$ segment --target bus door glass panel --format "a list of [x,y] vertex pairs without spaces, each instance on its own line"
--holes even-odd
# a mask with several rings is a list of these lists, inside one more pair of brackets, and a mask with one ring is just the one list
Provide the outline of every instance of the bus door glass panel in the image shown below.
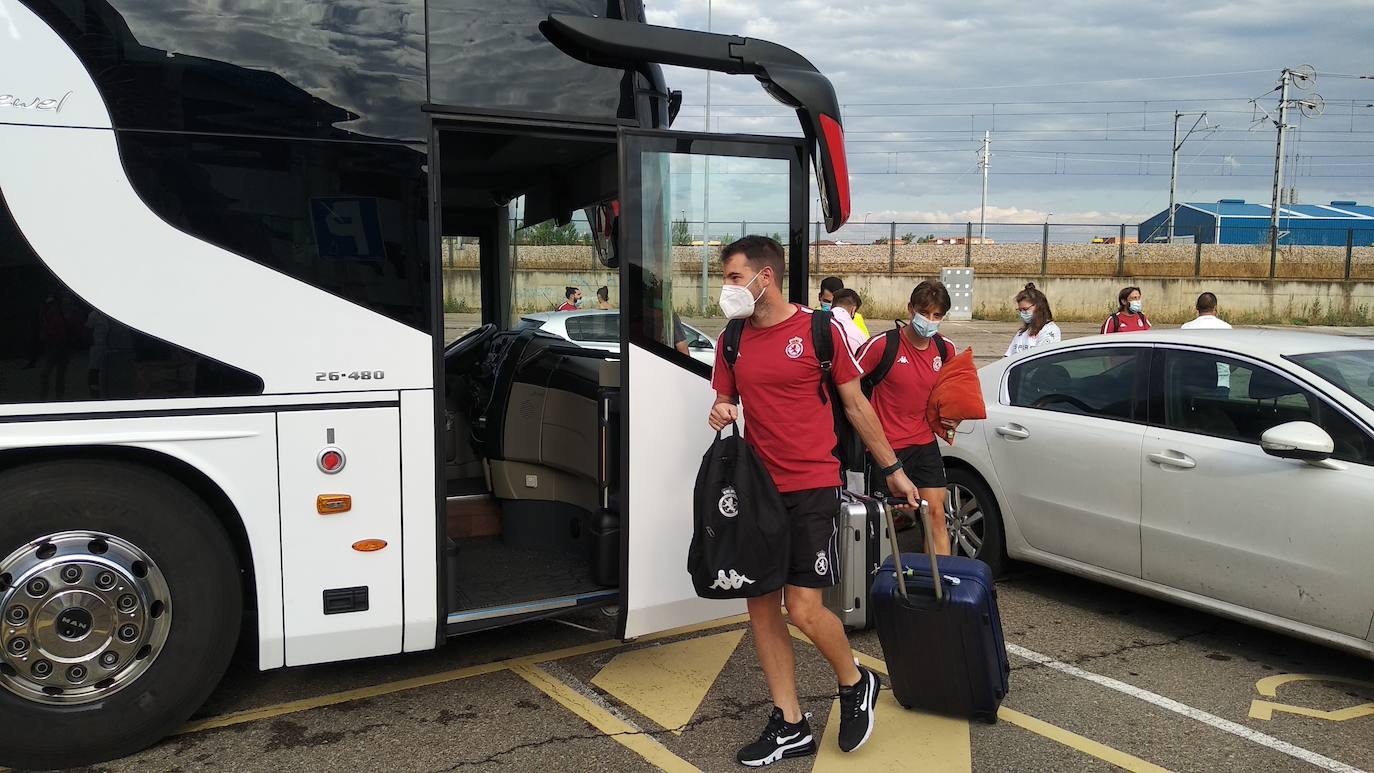
[[686,571],[686,552],[692,536],[693,484],[701,458],[714,436],[705,421],[715,397],[708,378],[725,321],[718,307],[721,246],[748,233],[778,238],[788,258],[793,298],[805,297],[805,237],[808,173],[801,141],[783,138],[744,138],[626,130],[621,133],[621,175],[620,252],[625,356],[622,361],[622,388],[628,391],[622,463],[628,485],[622,504],[622,535],[626,551],[622,577],[624,636],[635,636],[737,613],[743,604],[697,599]]

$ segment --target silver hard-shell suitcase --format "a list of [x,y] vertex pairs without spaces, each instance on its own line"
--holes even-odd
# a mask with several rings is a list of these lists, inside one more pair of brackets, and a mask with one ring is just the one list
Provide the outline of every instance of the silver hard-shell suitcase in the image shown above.
[[837,522],[838,585],[825,589],[823,596],[825,605],[838,616],[846,627],[854,629],[865,629],[874,625],[870,609],[870,591],[876,572],[882,561],[888,543],[882,510],[876,500],[847,491],[841,491],[840,506]]

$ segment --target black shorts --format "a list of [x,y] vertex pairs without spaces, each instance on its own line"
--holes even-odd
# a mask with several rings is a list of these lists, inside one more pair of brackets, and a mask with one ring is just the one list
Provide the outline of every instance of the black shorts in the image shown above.
[[[896,455],[909,479],[919,488],[943,488],[948,484],[942,459],[937,446],[937,440],[930,443],[897,450]],[[869,463],[870,475],[869,488],[874,494],[885,493],[886,483],[880,474],[877,465],[870,459]]]
[[790,527],[790,546],[787,585],[812,588],[824,588],[838,584],[838,543],[837,520],[839,512],[839,489],[831,487],[780,494],[786,508]]

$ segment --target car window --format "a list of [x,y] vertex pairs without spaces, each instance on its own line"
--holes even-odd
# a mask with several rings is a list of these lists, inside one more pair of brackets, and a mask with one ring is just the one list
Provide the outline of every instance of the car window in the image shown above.
[[617,343],[619,339],[619,316],[616,312],[607,314],[587,314],[571,316],[565,320],[565,325],[569,338],[576,342],[607,343]]
[[1139,377],[1143,350],[1137,347],[1071,351],[1032,359],[1012,367],[1008,383],[1008,392],[1012,405],[1023,407],[1125,420],[1138,419]]
[[699,331],[693,328],[684,325],[682,329],[685,334],[689,347],[695,349],[713,349],[714,345],[712,341]]
[[1297,421],[1313,422],[1326,430],[1335,444],[1334,458],[1366,464],[1374,463],[1374,443],[1366,432],[1294,379],[1264,367],[1213,354],[1200,352],[1168,351],[1165,356],[1163,422],[1167,428],[1258,444],[1264,432],[1281,424]]
[[1374,407],[1374,351],[1370,350],[1328,352],[1291,356],[1287,358],[1312,371],[1373,409]]

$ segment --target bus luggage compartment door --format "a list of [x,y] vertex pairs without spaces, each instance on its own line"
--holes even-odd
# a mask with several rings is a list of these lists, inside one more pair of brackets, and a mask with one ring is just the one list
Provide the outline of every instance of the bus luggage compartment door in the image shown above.
[[[292,666],[401,652],[403,631],[400,457],[400,412],[398,407],[283,412],[278,414],[278,436],[286,665]],[[346,509],[338,497],[347,495]]]

